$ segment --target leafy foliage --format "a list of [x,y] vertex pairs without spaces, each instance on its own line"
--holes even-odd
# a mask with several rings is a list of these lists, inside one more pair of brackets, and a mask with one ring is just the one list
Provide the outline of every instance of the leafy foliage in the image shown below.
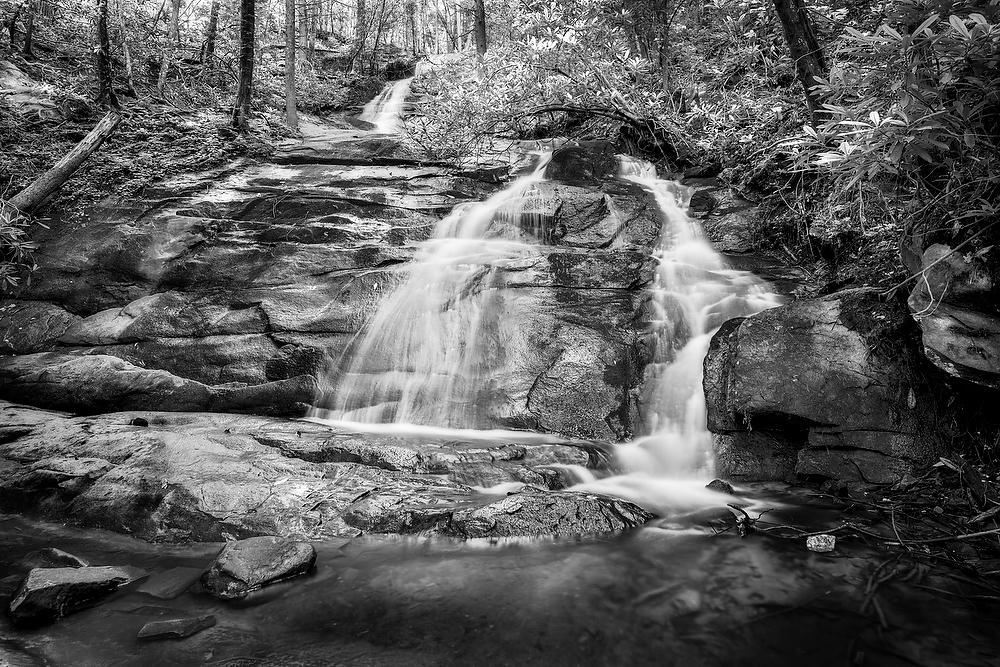
[[864,232],[863,209],[857,204],[866,198],[892,200],[886,208],[896,219],[888,237],[899,243],[901,233],[928,242],[936,240],[954,243],[978,241],[974,251],[988,254],[993,243],[988,234],[996,223],[1000,190],[997,159],[1000,154],[1000,28],[995,13],[990,18],[968,6],[953,5],[947,15],[913,1],[898,3],[890,20],[869,33],[849,28],[838,43],[828,82],[823,87],[826,113],[816,127],[804,126],[802,133],[785,144],[792,152],[794,170],[822,178],[828,191],[827,206],[853,209],[856,215],[848,221]]
[[20,284],[24,276],[35,268],[32,258],[32,253],[37,246],[28,239],[27,231],[30,224],[29,220],[23,216],[12,206],[0,199],[0,293],[11,290]]

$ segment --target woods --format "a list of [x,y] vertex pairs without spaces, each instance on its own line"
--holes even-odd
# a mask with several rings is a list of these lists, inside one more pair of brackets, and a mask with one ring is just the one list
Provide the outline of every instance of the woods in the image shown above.
[[[992,256],[997,183],[991,172],[996,152],[996,8],[984,1],[953,2],[943,8],[900,2],[884,7],[851,0],[827,5],[803,0],[717,1],[703,5],[647,0],[564,0],[516,5],[486,0],[298,0],[228,3],[221,0],[1,0],[0,5],[12,55],[24,59],[24,67],[43,66],[63,48],[92,54],[63,78],[76,103],[113,109],[136,104],[154,108],[223,111],[238,134],[254,133],[267,141],[298,126],[300,114],[343,108],[373,95],[383,81],[438,53],[475,57],[479,63],[471,80],[464,65],[434,68],[415,83],[422,95],[406,125],[405,139],[432,159],[469,160],[498,140],[553,136],[610,137],[677,170],[700,169],[719,174],[744,195],[773,209],[761,232],[799,257],[828,261],[831,275],[870,265],[862,282],[884,273],[873,264],[893,265],[886,281],[906,279],[894,258],[896,248],[938,240]],[[5,197],[28,184],[14,169]],[[920,202],[913,214],[903,212],[907,202]]]

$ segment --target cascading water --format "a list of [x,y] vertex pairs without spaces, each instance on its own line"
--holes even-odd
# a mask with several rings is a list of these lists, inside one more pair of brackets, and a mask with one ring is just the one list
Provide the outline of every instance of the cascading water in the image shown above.
[[659,264],[651,295],[655,326],[656,345],[653,362],[647,367],[640,411],[645,415],[644,437],[615,449],[618,462],[625,474],[601,479],[588,479],[577,486],[626,498],[655,509],[675,508],[680,498],[703,495],[704,478],[712,474],[711,434],[707,431],[705,398],[702,384],[703,364],[712,334],[728,319],[746,316],[780,304],[778,299],[759,278],[748,272],[732,269],[704,237],[697,222],[685,214],[687,189],[675,182],[659,179],[652,164],[623,156],[621,177],[641,186],[653,195],[664,217],[657,257]]
[[408,267],[404,282],[382,303],[354,348],[345,369],[337,370],[312,416],[320,419],[375,423],[419,424],[457,428],[484,428],[490,425],[487,413],[506,376],[514,371],[527,346],[526,334],[518,324],[527,321],[518,295],[504,286],[506,269],[523,263],[539,253],[531,233],[537,198],[533,186],[543,180],[549,154],[542,155],[536,168],[484,202],[460,205],[439,223],[432,238],[423,244]]
[[408,94],[413,80],[412,77],[389,83],[376,97],[366,104],[358,118],[374,125],[373,132],[380,134],[393,134],[399,130],[402,117],[403,105]]

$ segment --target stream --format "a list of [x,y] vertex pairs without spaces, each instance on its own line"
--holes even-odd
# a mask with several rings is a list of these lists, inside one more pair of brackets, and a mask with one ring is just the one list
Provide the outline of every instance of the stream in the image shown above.
[[[834,531],[844,520],[844,503],[780,483],[739,484],[732,495],[705,488],[714,475],[701,367],[712,335],[724,321],[778,306],[782,299],[767,282],[726,262],[687,213],[688,189],[659,176],[649,163],[618,155],[618,173],[587,206],[609,206],[600,224],[615,226],[610,242],[588,240],[556,248],[550,231],[562,223],[550,201],[554,186],[548,170],[553,153],[542,146],[523,157],[518,174],[502,189],[454,203],[451,193],[378,194],[379,184],[428,178],[418,165],[399,163],[364,173],[376,183],[349,193],[354,200],[314,224],[333,238],[357,233],[354,216],[368,198],[399,196],[399,207],[420,213],[448,209],[423,236],[381,249],[386,256],[356,280],[377,280],[378,304],[363,328],[336,330],[337,350],[324,362],[319,398],[299,428],[375,436],[393,444],[443,442],[463,453],[514,447],[588,447],[608,453],[607,466],[553,459],[546,469],[554,490],[587,491],[630,500],[658,517],[631,531],[590,536],[454,538],[419,530],[407,535],[329,533],[313,540],[319,556],[313,573],[265,588],[238,602],[219,602],[195,583],[221,547],[220,542],[153,543],[106,531],[0,513],[0,596],[13,595],[24,573],[20,560],[32,550],[56,546],[98,565],[132,565],[150,573],[100,604],[38,630],[21,630],[0,619],[0,665],[623,665],[997,665],[996,604],[966,597],[952,570],[927,573],[920,586],[907,583],[909,568],[922,567],[854,539],[839,540],[831,553],[813,553],[801,538],[785,539],[764,532],[740,538],[725,504],[738,501],[765,526],[793,526],[804,533]],[[544,395],[545,378],[561,379],[593,362],[568,345],[538,362],[544,334],[531,330],[579,293],[572,270],[603,253],[640,275],[648,286],[635,299],[648,327],[637,347],[649,354],[645,377],[617,395],[604,388],[582,391],[639,414],[627,442],[595,437],[562,438],[576,415],[546,410],[565,398],[561,384]],[[360,113],[369,130],[315,128],[314,141],[351,142],[324,175],[350,175],[356,155],[399,131],[410,79],[392,83]],[[654,261],[628,246],[622,193],[648,195],[661,222]],[[415,471],[462,487],[463,503],[494,501],[535,484],[531,478],[456,478],[454,468]],[[135,633],[148,621],[214,614],[217,625],[181,641],[139,642]],[[196,203],[217,218],[227,205],[244,214],[250,207],[210,193]],[[288,188],[289,168],[269,165],[256,176],[269,187]],[[597,295],[618,304],[635,279]],[[592,335],[590,329],[557,329],[575,341]],[[892,576],[873,585],[873,571],[889,563]],[[596,429],[614,421],[600,414]],[[424,510],[440,500],[420,498]]]

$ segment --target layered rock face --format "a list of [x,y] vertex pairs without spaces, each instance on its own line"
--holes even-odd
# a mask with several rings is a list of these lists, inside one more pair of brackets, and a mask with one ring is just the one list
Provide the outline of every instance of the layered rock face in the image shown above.
[[[84,217],[54,220],[41,236],[40,269],[16,298],[0,305],[0,397],[80,414],[135,409],[212,411],[301,416],[317,394],[315,380],[337,364],[387,292],[397,285],[416,247],[455,204],[481,200],[497,189],[494,172],[468,175],[438,166],[421,166],[387,139],[350,138],[307,142],[279,153],[273,163],[166,182],[145,200],[101,208]],[[660,228],[656,208],[639,189],[614,181],[615,156],[593,162],[599,148],[571,151],[558,162],[561,180],[542,184],[537,210],[523,222],[542,241],[537,259],[512,268],[506,280],[531,320],[518,323],[532,348],[530,358],[509,378],[490,420],[495,425],[530,427],[575,436],[615,438],[630,434],[630,392],[641,381],[641,307],[644,289],[653,274],[650,253]]]
[[[630,503],[592,494],[563,491],[549,494],[566,486],[565,465],[602,469],[609,459],[607,450],[590,442],[552,439],[525,443],[458,441],[453,438],[402,438],[354,433],[304,421],[214,413],[166,412],[122,412],[82,417],[0,402],[0,511],[22,513],[123,532],[154,541],[212,541],[266,535],[303,539],[342,537],[372,532],[433,532],[472,537],[596,532],[629,528],[648,520],[650,515]],[[493,507],[503,490],[527,484],[534,485],[515,506]],[[482,488],[506,484],[499,491],[481,494]]]
[[784,479],[794,475],[876,483],[893,483],[916,467],[933,462],[942,451],[936,427],[936,403],[921,368],[922,361],[904,306],[883,300],[873,290],[850,290],[822,298],[804,300],[726,323],[714,337],[704,366],[709,428],[714,434],[718,475],[741,480]]

